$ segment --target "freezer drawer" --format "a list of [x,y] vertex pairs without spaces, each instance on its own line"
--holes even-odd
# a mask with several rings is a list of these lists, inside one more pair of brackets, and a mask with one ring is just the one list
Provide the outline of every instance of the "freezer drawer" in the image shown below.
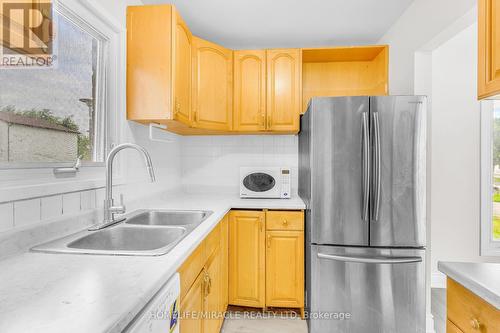
[[330,333],[334,332],[351,333],[425,333],[425,250],[398,249],[351,248],[313,245],[310,252],[311,268],[308,295],[310,333]]

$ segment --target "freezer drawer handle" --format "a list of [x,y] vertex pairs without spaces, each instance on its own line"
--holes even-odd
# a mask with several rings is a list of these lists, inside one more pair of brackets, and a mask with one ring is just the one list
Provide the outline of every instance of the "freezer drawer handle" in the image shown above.
[[361,263],[386,264],[398,264],[411,263],[422,262],[422,258],[418,256],[414,257],[385,257],[381,256],[373,257],[363,257],[343,255],[331,255],[319,253],[317,255],[318,258],[332,260],[348,262]]

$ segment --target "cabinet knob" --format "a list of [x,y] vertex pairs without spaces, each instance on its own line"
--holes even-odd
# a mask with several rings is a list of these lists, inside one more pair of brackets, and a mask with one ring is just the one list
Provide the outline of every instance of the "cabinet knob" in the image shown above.
[[481,324],[478,319],[474,318],[470,321],[471,327],[475,330],[479,330],[481,328]]
[[283,225],[285,225],[285,227],[288,223],[288,222],[285,218],[283,221]]

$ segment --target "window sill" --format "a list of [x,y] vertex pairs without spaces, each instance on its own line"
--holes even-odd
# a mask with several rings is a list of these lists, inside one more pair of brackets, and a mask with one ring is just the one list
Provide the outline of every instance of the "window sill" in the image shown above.
[[[96,189],[105,187],[105,178],[97,178],[95,179],[75,179],[63,181],[47,181],[36,183],[20,185],[21,184],[15,184],[4,186],[0,189],[0,203],[3,203],[30,199],[62,194],[66,193],[82,191]],[[114,177],[113,181],[114,185],[120,185],[124,183],[123,177]]]
[[480,253],[481,251],[480,256],[485,257],[500,257],[500,245],[499,243],[499,247],[493,247],[493,246],[484,248],[486,247],[482,246]]

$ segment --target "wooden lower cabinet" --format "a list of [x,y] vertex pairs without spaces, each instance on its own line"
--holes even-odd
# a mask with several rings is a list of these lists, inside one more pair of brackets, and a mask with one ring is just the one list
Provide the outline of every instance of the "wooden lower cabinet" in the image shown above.
[[200,318],[202,317],[204,309],[205,297],[204,289],[205,271],[201,271],[195,281],[181,301],[180,306],[182,317],[180,321],[180,331],[184,333],[193,333],[202,332],[203,328],[203,322]]
[[265,213],[261,211],[231,211],[229,219],[229,304],[243,306],[263,308],[265,305]]
[[205,297],[204,312],[206,317],[203,320],[204,329],[203,332],[219,332],[221,321],[221,306],[222,302],[221,295],[221,260],[221,251],[219,247],[207,264],[206,272],[205,291]]
[[469,333],[487,333],[500,332],[500,311],[490,304],[463,286],[448,277],[447,282],[447,333],[454,333],[458,332]]
[[[226,216],[219,224],[204,240],[179,269],[179,273],[181,278],[180,327],[180,333],[218,333],[221,328],[227,306],[227,279],[228,235],[227,231],[228,217]],[[194,271],[197,271],[196,279],[193,280]]]
[[266,306],[277,307],[302,308],[304,305],[304,237],[302,231],[267,231],[266,236],[266,301]]
[[463,333],[463,331],[461,330],[449,320],[447,320],[446,329],[447,333]]
[[234,210],[230,212],[229,237],[229,304],[234,305],[262,308],[275,307],[298,308],[303,316],[304,300],[304,236],[303,232],[304,216],[302,211],[246,211]]

